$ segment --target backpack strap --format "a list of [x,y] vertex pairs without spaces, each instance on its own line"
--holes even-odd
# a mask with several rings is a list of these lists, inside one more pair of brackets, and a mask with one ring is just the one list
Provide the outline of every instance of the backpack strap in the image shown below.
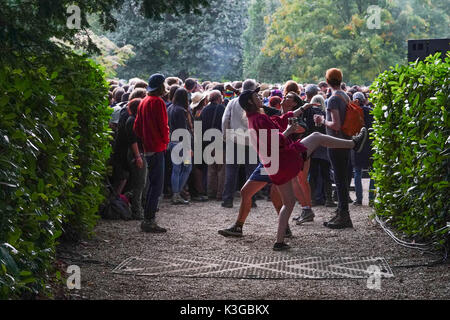
[[351,103],[345,99],[340,95],[336,93],[332,96],[335,96],[341,99],[346,105],[347,106]]

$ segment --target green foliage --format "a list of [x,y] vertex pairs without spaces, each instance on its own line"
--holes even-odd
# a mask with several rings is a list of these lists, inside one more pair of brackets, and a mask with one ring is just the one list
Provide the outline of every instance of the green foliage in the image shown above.
[[375,152],[373,176],[376,180],[377,192],[376,208],[379,215],[384,216],[396,227],[407,235],[412,236],[418,240],[436,240],[440,245],[449,240],[449,230],[444,228],[450,219],[450,207],[448,199],[450,192],[450,120],[448,107],[450,103],[450,53],[443,62],[438,55],[427,58],[426,63],[420,62],[412,63],[408,66],[396,66],[380,75],[372,86],[373,92],[372,100],[375,105],[374,112],[375,119],[373,136]]
[[63,234],[79,237],[91,232],[97,220],[97,210],[103,199],[105,164],[109,155],[109,133],[108,122],[111,112],[108,107],[106,96],[108,90],[103,73],[95,64],[78,55],[67,53],[66,55],[47,57],[16,57],[16,67],[0,64],[0,90],[3,94],[0,103],[0,207],[0,298],[17,297],[28,291],[34,294],[45,293],[58,239]]
[[[32,53],[37,49],[41,51],[59,52],[58,48],[47,40],[53,37],[74,45],[77,43],[76,35],[81,33],[87,37],[90,25],[88,19],[89,15],[96,14],[102,27],[107,30],[114,30],[117,23],[112,13],[113,10],[122,6],[125,0],[46,0],[34,1],[12,0],[0,0],[0,24],[1,28],[0,39],[2,45],[0,52],[6,52],[10,54],[13,50]],[[208,0],[128,0],[127,3],[132,3],[135,8],[145,16],[149,18],[159,18],[161,14],[168,13],[178,15],[193,12],[198,12],[199,8],[208,6]],[[81,20],[81,30],[67,28],[67,19],[72,14],[67,12],[67,8],[74,4],[80,8]],[[84,46],[91,52],[99,52],[92,40],[88,38]]]
[[[29,293],[33,296],[48,292],[57,241],[63,235],[72,239],[90,234],[97,220],[97,209],[103,200],[105,167],[110,151],[110,131],[107,125],[111,114],[106,97],[108,89],[104,73],[97,64],[83,56],[75,54],[66,47],[64,43],[92,52],[100,53],[88,31],[90,25],[87,18],[92,15],[98,16],[98,26],[112,31],[117,23],[111,11],[122,6],[124,0],[55,0],[24,1],[20,0],[0,0],[0,121],[0,299],[17,298]],[[206,0],[133,0],[133,4],[148,17],[155,18],[164,13],[178,14],[195,11],[199,7],[208,5]],[[70,14],[66,11],[71,4],[76,4],[81,10],[81,30],[70,29],[66,26]],[[113,48],[114,63],[127,58],[128,50],[119,53]],[[56,271],[56,278],[61,279],[60,274]],[[80,41],[84,36],[86,41]]]
[[[123,47],[119,47],[105,36],[100,36],[96,34],[92,31],[88,30],[87,33],[88,37],[86,36],[78,35],[77,38],[80,43],[86,43],[88,38],[92,40],[92,41],[96,46],[99,49],[100,53],[92,56],[93,61],[102,67],[108,79],[117,78],[117,69],[126,65],[126,62],[132,57],[136,55],[133,50],[133,46],[129,45],[124,45]],[[85,53],[85,50],[76,50],[77,53],[81,54]]]
[[244,74],[244,78],[252,78],[262,82],[282,82],[292,77],[291,61],[283,61],[276,55],[269,57],[262,51],[265,39],[268,37],[268,29],[271,22],[271,16],[280,5],[279,0],[252,0],[249,7],[249,21],[248,26],[243,35],[244,45]]
[[179,16],[168,14],[164,15],[164,20],[153,21],[146,19],[132,3],[127,3],[114,15],[119,22],[116,32],[106,34],[107,37],[120,46],[131,44],[135,49],[136,56],[130,59],[126,66],[118,69],[118,74],[120,78],[128,79],[136,76],[146,79],[151,73],[160,72],[168,76],[178,76],[182,78],[195,77],[206,80],[236,80],[242,78],[242,34],[246,25],[246,1],[224,0],[210,0],[210,8],[200,9],[201,15],[187,14]]
[[[273,66],[275,70],[280,70],[279,74],[269,70],[263,74],[270,81],[275,82],[286,79],[286,75],[295,75],[303,82],[318,81],[323,80],[325,71],[333,66],[343,70],[347,82],[355,84],[371,84],[376,77],[390,66],[406,63],[407,39],[446,37],[450,37],[450,19],[447,0],[395,0],[391,1],[381,0],[369,2],[361,0],[280,0],[281,4],[272,14],[259,10],[259,15],[255,14],[265,1],[261,0],[254,0],[250,13],[250,28],[254,18],[255,28],[260,31],[267,29],[260,52],[255,53],[252,37],[262,39],[254,32],[250,32],[251,36],[245,37],[245,61],[256,61],[246,65],[245,73],[251,75],[260,73],[261,66]],[[381,29],[368,29],[367,22],[369,17],[368,10],[369,5],[378,5],[381,9]],[[265,17],[266,27],[262,26],[261,15]]]

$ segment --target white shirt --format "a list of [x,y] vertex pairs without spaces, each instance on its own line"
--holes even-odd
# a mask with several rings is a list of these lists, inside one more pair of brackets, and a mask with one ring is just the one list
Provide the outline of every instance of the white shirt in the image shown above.
[[230,140],[237,144],[249,146],[249,143],[248,120],[246,116],[245,112],[242,108],[239,103],[239,98],[235,98],[229,102],[225,110],[222,120],[222,130],[224,137],[224,141]]

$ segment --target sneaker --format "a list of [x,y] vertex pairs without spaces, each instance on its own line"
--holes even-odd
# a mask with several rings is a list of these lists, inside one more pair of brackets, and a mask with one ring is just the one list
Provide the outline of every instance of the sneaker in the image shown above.
[[353,137],[353,140],[355,144],[354,150],[356,153],[360,153],[363,149],[368,138],[368,132],[367,128],[363,127],[358,135]]
[[362,201],[357,201],[359,200],[353,202],[354,207],[355,206],[362,206]]
[[275,243],[274,247],[273,248],[274,251],[282,251],[289,250],[291,247],[287,244],[283,242],[284,243]]
[[311,209],[303,209],[302,213],[299,219],[298,218],[296,224],[299,225],[304,224],[302,223],[313,222],[314,220],[315,215],[314,213]]
[[154,220],[144,220],[141,225],[141,230],[146,233],[166,233],[167,231],[167,230],[163,228],[158,226]]
[[240,226],[234,225],[234,226],[228,229],[220,230],[217,232],[221,235],[227,237],[235,237],[239,238],[243,236],[243,234],[242,227]]
[[233,201],[224,201],[221,205],[222,207],[227,208],[233,208]]

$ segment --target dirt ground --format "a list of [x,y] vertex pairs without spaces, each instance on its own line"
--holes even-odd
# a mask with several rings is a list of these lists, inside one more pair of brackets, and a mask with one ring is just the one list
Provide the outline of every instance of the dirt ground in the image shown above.
[[[70,299],[144,300],[350,300],[450,299],[450,269],[448,264],[431,267],[417,266],[437,259],[432,256],[399,246],[369,217],[373,212],[366,202],[363,207],[351,207],[351,214],[355,229],[335,231],[324,227],[323,222],[331,218],[333,209],[322,207],[315,207],[316,220],[300,227],[291,222],[294,238],[288,241],[292,247],[290,251],[279,253],[273,251],[277,226],[276,214],[270,202],[263,200],[258,201],[258,208],[252,210],[244,230],[244,237],[240,239],[224,238],[218,234],[218,230],[232,225],[236,218],[240,198],[235,200],[235,209],[221,208],[220,202],[194,203],[189,206],[171,206],[168,200],[164,200],[157,216],[160,225],[169,229],[168,233],[163,235],[145,234],[139,231],[140,221],[99,221],[93,239],[75,246],[65,246],[59,253],[60,259],[68,265],[77,264],[81,269],[82,289],[70,292]],[[296,280],[191,279],[185,278],[147,277],[115,274],[111,271],[128,257],[155,258],[177,258],[181,256],[212,258],[243,257],[268,257],[279,256],[295,258],[324,257],[381,257],[386,259],[394,274],[393,278],[382,279],[381,290],[367,289],[367,279]],[[294,214],[301,210],[297,205]],[[404,266],[417,265],[411,269]]]

